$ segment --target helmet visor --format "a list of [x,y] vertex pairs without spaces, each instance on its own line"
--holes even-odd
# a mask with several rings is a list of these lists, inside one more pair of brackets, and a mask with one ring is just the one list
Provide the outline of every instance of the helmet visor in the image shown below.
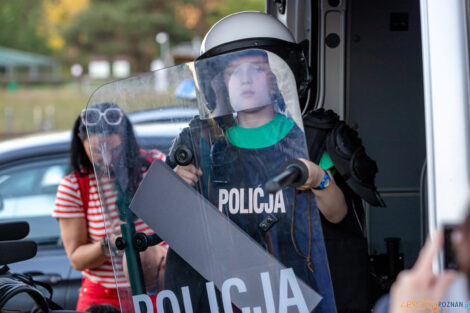
[[263,110],[278,113],[286,112],[290,115],[296,115],[299,105],[295,78],[288,64],[277,55],[268,51],[257,49],[250,49],[226,54],[196,61],[195,66],[199,96],[199,107],[201,119],[208,119],[222,116],[255,113]]

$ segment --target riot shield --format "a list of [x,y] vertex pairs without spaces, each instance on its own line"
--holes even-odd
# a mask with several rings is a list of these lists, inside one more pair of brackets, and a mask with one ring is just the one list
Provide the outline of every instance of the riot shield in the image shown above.
[[[144,74],[102,86],[92,96],[84,114],[102,211],[122,310],[140,312],[254,312],[336,312],[318,209],[312,193],[288,187],[269,195],[264,186],[267,180],[276,175],[287,161],[298,158],[308,158],[298,99],[296,82],[289,65],[276,54],[257,49],[230,53]],[[140,150],[125,114],[142,109],[160,109],[182,103],[197,106],[199,112],[176,137],[166,161],[158,160],[156,150]],[[196,99],[178,98],[178,86],[189,79],[193,80]]]

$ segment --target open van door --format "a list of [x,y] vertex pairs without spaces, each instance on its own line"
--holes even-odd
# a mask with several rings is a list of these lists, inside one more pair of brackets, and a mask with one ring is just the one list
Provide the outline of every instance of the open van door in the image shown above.
[[[351,276],[358,268],[354,268],[346,275],[340,270],[344,267],[328,255],[338,311],[371,309],[366,306],[352,307],[351,303],[358,303],[357,288],[347,288],[351,281],[371,279],[368,289],[370,307],[379,294],[386,292],[399,270],[412,267],[427,235],[440,227],[461,222],[467,211],[469,201],[469,108],[468,1],[460,0],[443,1],[437,0],[348,0],[276,1],[266,0],[266,11],[284,23],[307,50],[314,83],[310,93],[309,105],[303,111],[321,108],[332,109],[353,128],[357,130],[369,155],[378,162],[379,172],[376,178],[377,188],[387,204],[386,208],[373,207],[364,202],[365,225],[364,232],[368,247],[369,277]],[[350,236],[350,232],[331,239],[337,242]],[[329,234],[324,228],[327,251]]]
[[469,109],[469,72],[468,1],[453,0],[443,3],[439,1],[423,0],[421,4],[424,83],[425,96],[427,161],[429,229],[432,234],[436,228],[442,228],[446,225],[459,223],[463,221],[468,211],[470,186],[469,177],[470,146]]

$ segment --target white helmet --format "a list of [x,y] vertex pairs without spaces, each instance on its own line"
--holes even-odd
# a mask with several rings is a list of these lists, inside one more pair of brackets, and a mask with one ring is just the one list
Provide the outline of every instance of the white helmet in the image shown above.
[[[296,77],[299,96],[306,95],[305,91],[310,87],[311,80],[309,74],[307,62],[300,45],[296,43],[294,38],[287,27],[271,15],[259,12],[251,11],[245,11],[226,16],[215,24],[204,37],[201,47],[199,60],[231,52],[249,49],[261,49],[274,53],[283,59],[289,66]],[[300,100],[303,106],[303,99]]]
[[[245,11],[229,15],[225,17],[212,26],[212,27],[205,36],[201,45],[200,54],[202,55],[213,48],[240,40],[270,38],[283,40],[291,43],[295,43],[295,40],[288,28],[272,16],[264,13],[253,11]],[[254,44],[249,47],[254,48],[255,44]]]

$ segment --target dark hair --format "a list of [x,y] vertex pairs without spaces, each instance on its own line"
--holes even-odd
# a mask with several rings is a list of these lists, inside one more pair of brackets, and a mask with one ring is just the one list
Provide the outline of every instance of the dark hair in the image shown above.
[[[87,137],[93,135],[106,136],[114,134],[119,135],[122,141],[121,144],[124,148],[116,161],[112,170],[118,168],[119,170],[114,172],[121,189],[131,198],[134,194],[141,180],[143,166],[148,166],[149,162],[141,154],[140,148],[134,133],[132,125],[127,116],[123,115],[122,121],[117,125],[109,125],[104,119],[100,119],[96,125],[85,125],[80,116],[76,119],[72,133],[72,137],[70,161],[70,166],[73,171],[78,171],[81,173],[93,171],[93,167],[84,149],[83,142]],[[91,104],[88,108],[93,108],[98,109],[102,112],[109,108],[119,108],[116,104],[107,102]]]
[[90,305],[85,311],[85,312],[96,313],[120,313],[121,311],[117,308],[114,306],[110,304],[102,303],[104,304],[98,304]]
[[[79,115],[75,121],[72,129],[71,140],[70,158],[69,160],[70,162],[69,167],[71,172],[77,171],[83,174],[89,172],[93,171],[93,167],[85,151],[82,138],[81,131],[83,124]],[[86,130],[84,135],[86,139]]]

